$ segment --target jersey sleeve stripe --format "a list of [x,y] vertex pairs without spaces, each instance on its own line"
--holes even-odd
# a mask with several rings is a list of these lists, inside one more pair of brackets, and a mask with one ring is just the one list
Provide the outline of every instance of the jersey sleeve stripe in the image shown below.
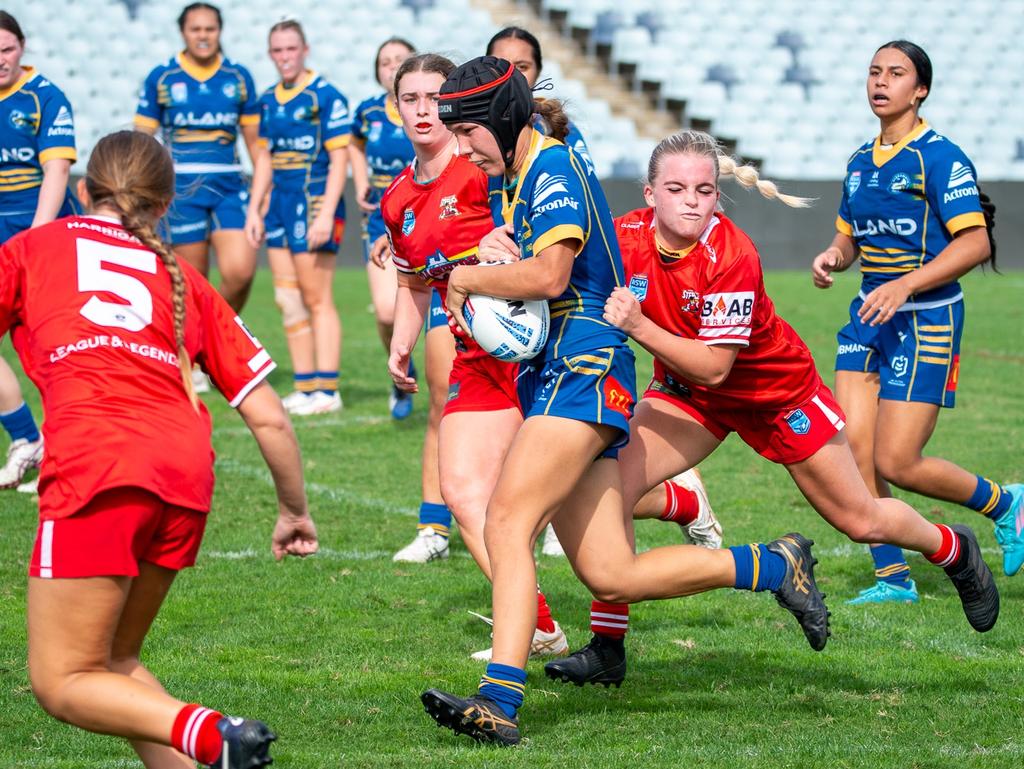
[[585,245],[585,238],[583,230],[579,225],[573,224],[565,224],[563,225],[558,225],[537,237],[534,242],[534,255],[538,255],[548,247],[562,240],[577,239],[579,243],[574,255],[578,255]]
[[349,133],[344,135],[335,137],[326,141],[324,144],[324,148],[329,151],[336,149],[344,148],[348,146],[350,142],[350,137]]
[[244,114],[239,117],[239,126],[246,126],[253,125],[258,126],[260,122],[260,116],[259,112],[254,114]]
[[710,339],[699,339],[707,346],[711,346],[729,344],[744,347],[749,346],[749,339],[738,337],[733,338],[731,337],[724,338]]
[[254,376],[238,393],[229,403],[231,408],[237,408],[249,393],[267,377],[276,367],[276,363],[270,360],[267,365]]
[[954,234],[971,227],[985,226],[985,221],[984,214],[980,212],[970,212],[953,217],[944,224],[950,233]]
[[702,338],[715,338],[725,336],[734,336],[749,337],[752,329],[748,326],[730,326],[726,327],[700,328],[697,335]]
[[269,353],[264,349],[255,355],[248,363],[249,369],[256,373],[270,358]]
[[142,128],[160,128],[160,122],[156,119],[140,114],[135,114],[133,121],[135,126]]
[[41,165],[52,159],[66,159],[74,162],[77,158],[77,154],[74,147],[53,147],[40,152],[38,158]]
[[853,233],[852,227],[841,217],[837,216],[835,224],[835,227],[837,231],[849,237],[852,237]]

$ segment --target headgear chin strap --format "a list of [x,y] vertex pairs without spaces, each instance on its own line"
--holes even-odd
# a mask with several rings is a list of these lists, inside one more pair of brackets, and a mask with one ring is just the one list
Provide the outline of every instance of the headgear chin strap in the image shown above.
[[456,68],[442,85],[439,92],[438,112],[440,120],[446,124],[462,122],[476,123],[490,131],[495,138],[503,156],[506,167],[511,167],[519,134],[530,122],[534,110],[532,92],[524,76],[506,60],[491,56],[476,57]]

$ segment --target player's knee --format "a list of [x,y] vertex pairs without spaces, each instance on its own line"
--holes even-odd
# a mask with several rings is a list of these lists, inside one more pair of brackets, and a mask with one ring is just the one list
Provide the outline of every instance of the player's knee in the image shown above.
[[30,676],[30,681],[33,694],[40,707],[48,714],[54,718],[61,721],[70,722],[69,707],[69,702],[66,695],[65,678],[44,673],[40,674],[33,671]]
[[442,473],[440,484],[441,493],[446,505],[452,513],[462,531],[470,530],[482,532],[487,499],[476,488],[472,483],[462,483],[459,478]]
[[282,314],[283,323],[287,332],[300,330],[308,325],[310,320],[310,313],[303,301],[302,292],[296,287],[292,286],[274,285],[274,299]]
[[877,451],[875,458],[875,466],[884,479],[900,487],[908,488],[914,485],[914,472],[916,465],[916,458],[903,456],[895,452],[884,450]]
[[881,511],[875,508],[855,512],[849,515],[843,520],[839,522],[838,528],[852,541],[860,543],[876,543],[882,541],[885,535]]

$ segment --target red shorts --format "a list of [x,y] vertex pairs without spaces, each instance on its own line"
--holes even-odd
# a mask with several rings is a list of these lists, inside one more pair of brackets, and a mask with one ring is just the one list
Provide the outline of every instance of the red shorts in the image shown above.
[[177,570],[194,565],[206,523],[208,514],[167,504],[150,492],[138,488],[122,487],[100,492],[81,510],[67,518],[40,521],[29,570],[30,577],[55,578],[78,578],[102,576],[138,576],[140,560],[167,568]]
[[487,412],[520,407],[516,384],[519,364],[505,362],[485,354],[470,355],[456,355],[450,376],[448,396],[443,415],[462,411]]
[[666,386],[658,389],[648,388],[643,398],[656,398],[670,403],[686,412],[720,440],[724,440],[730,432],[735,432],[760,455],[773,462],[785,465],[801,462],[814,454],[845,426],[845,415],[827,386],[822,383],[816,393],[797,406],[782,410],[760,409],[715,409],[704,402],[666,392]]

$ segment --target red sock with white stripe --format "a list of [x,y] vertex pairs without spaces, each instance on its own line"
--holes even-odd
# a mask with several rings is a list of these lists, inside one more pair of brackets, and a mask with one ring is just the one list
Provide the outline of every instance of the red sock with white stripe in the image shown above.
[[663,484],[666,497],[664,512],[660,515],[660,520],[674,522],[682,526],[687,526],[695,522],[699,514],[699,501],[695,492],[667,479]]
[[538,589],[537,596],[537,600],[538,606],[536,627],[543,632],[549,633],[554,632],[555,626],[550,608],[543,593]]
[[930,562],[944,568],[948,568],[954,565],[959,559],[961,552],[959,537],[949,526],[937,523],[936,527],[940,532],[943,539],[939,548],[934,554],[924,554],[926,559]]
[[176,716],[172,729],[171,742],[172,747],[204,765],[214,764],[221,757],[223,738],[216,724],[223,717],[221,713],[209,709],[197,704],[188,704]]
[[591,629],[593,634],[622,641],[628,630],[629,612],[629,605],[608,603],[594,600],[591,606]]

